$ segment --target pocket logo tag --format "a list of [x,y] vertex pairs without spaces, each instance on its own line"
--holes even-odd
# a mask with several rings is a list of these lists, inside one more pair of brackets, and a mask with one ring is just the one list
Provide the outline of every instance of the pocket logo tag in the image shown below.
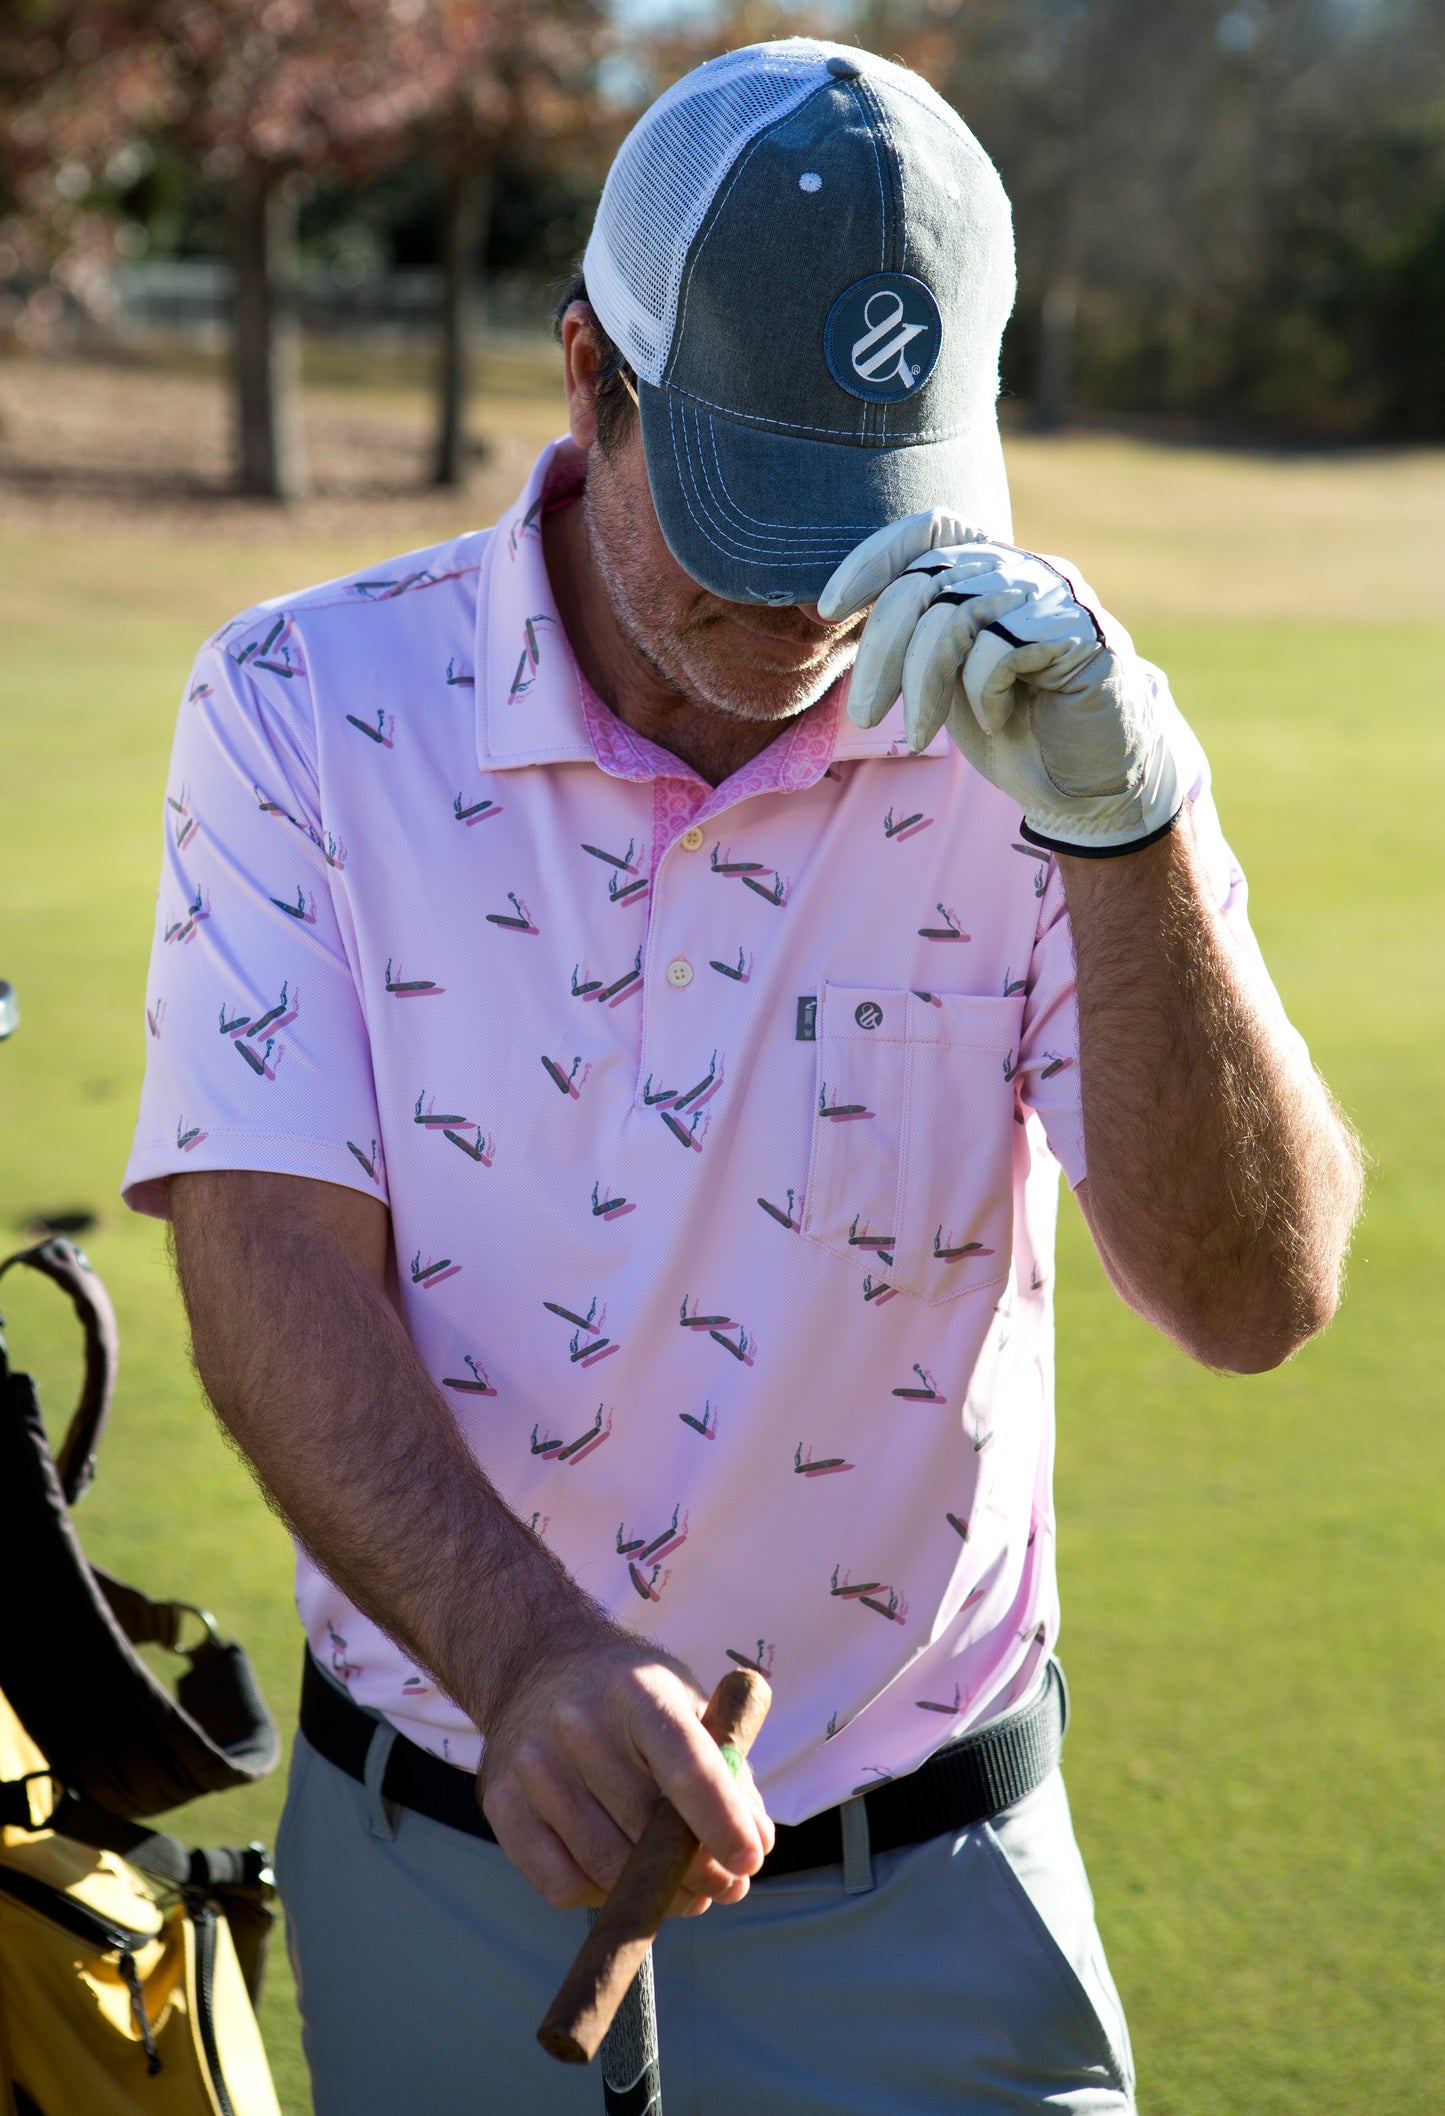
[[875,1030],[882,1024],[884,1017],[882,1007],[875,1000],[869,1000],[860,1004],[855,1011],[855,1020],[860,1027],[870,1031]]

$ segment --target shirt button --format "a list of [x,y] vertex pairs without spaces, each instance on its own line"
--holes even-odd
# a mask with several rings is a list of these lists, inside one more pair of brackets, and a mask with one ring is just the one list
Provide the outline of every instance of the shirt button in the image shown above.
[[692,983],[694,974],[691,964],[684,958],[678,957],[668,965],[666,972],[667,981],[675,988],[684,989]]
[[704,844],[705,832],[699,827],[693,826],[682,835],[680,841],[682,848],[688,851],[696,851]]

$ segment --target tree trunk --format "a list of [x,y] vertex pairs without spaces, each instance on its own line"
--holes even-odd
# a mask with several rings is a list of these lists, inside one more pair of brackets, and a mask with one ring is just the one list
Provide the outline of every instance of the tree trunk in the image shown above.
[[466,417],[469,394],[474,304],[472,278],[480,253],[490,205],[491,174],[472,171],[449,176],[444,200],[441,238],[442,290],[437,442],[432,482],[441,487],[458,487],[466,481]]
[[1072,271],[1061,271],[1047,283],[1041,304],[1033,422],[1039,431],[1056,431],[1067,423],[1071,413],[1076,319],[1078,304],[1078,283]]
[[300,497],[307,483],[299,416],[300,344],[294,301],[296,210],[280,173],[254,160],[246,160],[236,182],[233,223],[235,432],[237,485],[243,493],[285,501]]

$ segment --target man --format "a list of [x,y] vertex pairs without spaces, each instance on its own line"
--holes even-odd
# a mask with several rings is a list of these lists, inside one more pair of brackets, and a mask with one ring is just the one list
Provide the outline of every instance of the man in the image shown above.
[[[238,618],[203,652],[178,732],[132,1204],[170,1215],[202,1379],[299,1545],[298,1598],[312,1656],[279,1855],[318,2111],[595,2109],[597,2079],[551,2066],[531,2038],[549,1996],[662,1788],[704,1846],[656,1950],[663,2075],[677,2111],[1132,2109],[1132,2061],[1062,1797],[1052,1498],[1052,1238],[1060,1164],[1123,1297],[1203,1361],[1245,1371],[1276,1364],[1329,1319],[1359,1188],[1355,1153],[1266,979],[1196,745],[1162,684],[1072,575],[1013,546],[993,402],[1013,275],[1007,201],[967,128],[917,77],[858,50],[794,39],[712,61],[654,105],[617,157],[562,335],[570,426],[500,525]],[[760,1666],[775,1692],[749,1777],[732,1780],[698,1723],[705,1697],[732,1663]]]

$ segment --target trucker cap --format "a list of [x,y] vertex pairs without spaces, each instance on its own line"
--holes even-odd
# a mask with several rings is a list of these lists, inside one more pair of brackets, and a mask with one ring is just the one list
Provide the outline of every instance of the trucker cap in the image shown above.
[[636,373],[643,443],[653,500],[667,544],[683,569],[714,594],[735,601],[814,602],[839,561],[872,530],[926,507],[946,506],[986,536],[1011,542],[1010,506],[996,418],[999,344],[1015,290],[1011,210],[996,171],[958,114],[918,75],[860,49],[803,37],[752,45],[711,60],[673,85],[645,113],[620,147],[605,185],[583,263],[589,303]]

